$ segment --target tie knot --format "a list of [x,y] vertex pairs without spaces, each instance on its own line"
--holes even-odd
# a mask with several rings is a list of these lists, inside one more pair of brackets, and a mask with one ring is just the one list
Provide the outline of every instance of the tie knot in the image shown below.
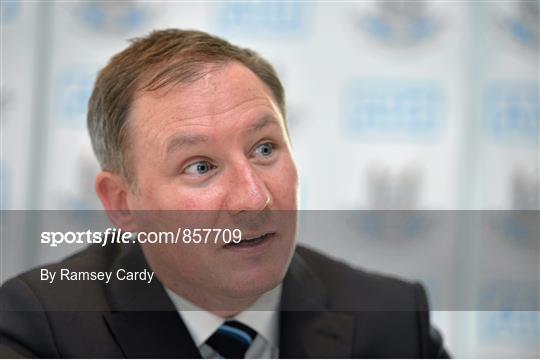
[[244,358],[245,354],[257,335],[257,333],[250,327],[235,320],[227,321],[220,326],[212,336],[208,339],[206,343],[222,356],[225,358]]

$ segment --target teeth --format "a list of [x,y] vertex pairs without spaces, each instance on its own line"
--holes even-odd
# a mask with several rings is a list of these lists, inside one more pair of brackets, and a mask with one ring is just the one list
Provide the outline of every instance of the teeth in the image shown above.
[[237,246],[241,247],[246,246],[253,246],[263,241],[267,238],[269,234],[268,233],[262,235],[258,237],[254,237],[243,239],[240,242],[236,243],[230,243],[225,245],[225,247],[232,247]]

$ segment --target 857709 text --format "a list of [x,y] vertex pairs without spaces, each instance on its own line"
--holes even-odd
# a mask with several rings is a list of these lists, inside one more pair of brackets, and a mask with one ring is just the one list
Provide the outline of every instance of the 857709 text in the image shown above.
[[63,244],[100,244],[105,247],[108,244],[150,243],[151,244],[176,244],[181,242],[188,244],[198,244],[239,243],[242,239],[242,233],[240,229],[222,229],[206,228],[200,229],[178,228],[176,232],[171,231],[143,232],[138,232],[134,233],[114,228],[109,228],[102,232],[94,232],[90,230],[84,231],[50,232],[41,232],[41,243],[54,247]]

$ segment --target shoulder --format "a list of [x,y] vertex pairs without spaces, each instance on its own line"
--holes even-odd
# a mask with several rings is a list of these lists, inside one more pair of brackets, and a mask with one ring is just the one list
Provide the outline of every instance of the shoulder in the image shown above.
[[317,284],[316,288],[320,289],[326,302],[326,308],[329,313],[343,314],[347,313],[354,321],[355,330],[353,335],[354,357],[380,357],[391,358],[402,357],[407,353],[411,357],[426,357],[433,358],[448,357],[439,333],[430,324],[427,296],[422,286],[418,283],[409,281],[393,276],[389,276],[356,268],[343,262],[303,246],[298,246],[295,255],[295,266],[304,268],[303,274],[311,274],[303,277],[303,281]]
[[[100,281],[56,281],[52,283],[41,279],[41,271],[58,272],[65,268],[75,272],[106,271],[114,266],[117,259],[119,249],[115,247],[105,247],[92,246],[62,261],[33,269],[5,282],[0,288],[0,357],[41,357],[45,358],[76,357],[117,357],[119,353],[109,334],[103,313],[110,311],[110,307],[105,284]],[[88,342],[88,336],[92,336],[92,341]]]

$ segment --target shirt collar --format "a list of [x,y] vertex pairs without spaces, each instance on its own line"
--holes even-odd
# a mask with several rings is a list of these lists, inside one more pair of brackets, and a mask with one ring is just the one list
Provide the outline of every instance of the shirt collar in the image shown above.
[[[280,285],[260,296],[256,302],[233,318],[251,327],[267,340],[271,345],[278,346],[278,317],[277,312],[281,295],[282,285]],[[206,311],[165,287],[168,294],[185,324],[197,347],[200,347],[226,320],[210,312]]]

